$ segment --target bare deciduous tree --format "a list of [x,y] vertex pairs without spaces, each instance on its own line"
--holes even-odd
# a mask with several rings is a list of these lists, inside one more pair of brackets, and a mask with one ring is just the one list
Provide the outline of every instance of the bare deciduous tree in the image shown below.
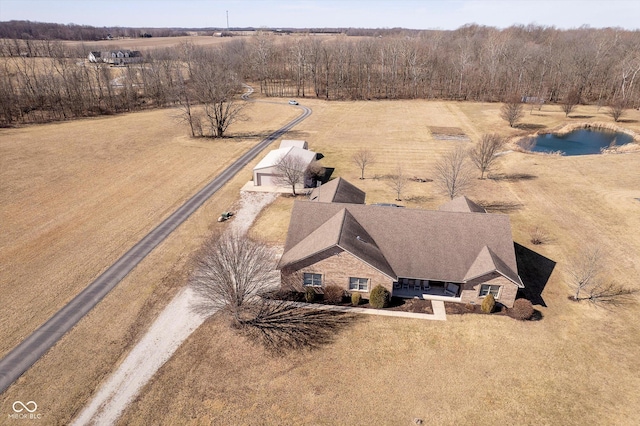
[[275,256],[267,246],[252,240],[245,236],[229,233],[218,237],[214,237],[206,241],[196,259],[196,267],[189,280],[189,284],[195,292],[202,298],[193,308],[199,312],[211,313],[221,309],[227,310],[232,316],[236,322],[240,321],[243,307],[245,303],[257,298],[260,293],[271,290],[279,284],[279,273],[275,270],[276,262]]
[[460,195],[470,187],[471,183],[471,173],[466,153],[462,146],[458,146],[457,148],[449,152],[439,159],[435,166],[435,182],[442,191],[444,193],[452,199]]
[[394,173],[389,176],[388,185],[392,188],[396,195],[396,201],[401,201],[402,194],[405,189],[407,184],[408,184],[409,180],[408,176],[405,175],[400,165],[398,165]]
[[571,90],[565,97],[561,104],[562,110],[567,118],[572,111],[573,111],[580,101],[580,93],[575,90]]
[[597,277],[602,271],[602,253],[600,249],[596,247],[582,251],[571,261],[568,271],[571,280],[570,284],[575,291],[574,296],[574,300],[580,300],[580,293],[590,287],[596,284]]
[[474,165],[481,171],[481,179],[484,179],[484,174],[492,169],[497,159],[496,155],[504,146],[506,142],[504,138],[497,134],[484,134],[481,139],[476,145],[476,146],[469,151],[469,156]]
[[365,179],[364,175],[366,166],[374,164],[376,160],[374,154],[368,149],[361,149],[355,153],[352,157],[352,162],[361,170],[361,175],[360,179]]
[[505,102],[501,108],[500,113],[501,118],[502,118],[509,123],[510,127],[514,128],[518,121],[523,117],[524,113],[521,98],[513,97]]
[[626,103],[623,101],[618,99],[611,102],[607,109],[606,114],[612,117],[616,123],[618,122],[625,112],[626,108]]
[[295,155],[284,155],[277,161],[276,166],[277,174],[274,178],[275,183],[280,186],[290,186],[292,189],[292,194],[296,197],[296,185],[303,184],[308,167],[307,162],[302,157]]
[[[604,254],[600,248],[596,247],[592,247],[581,251],[569,264],[568,271],[570,278],[570,285],[575,291],[573,298],[575,301],[587,300],[595,304],[602,305],[616,306],[633,301],[633,296],[639,290],[630,288],[618,283],[604,280],[602,276],[604,272]],[[581,296],[582,293],[586,293],[586,296]]]

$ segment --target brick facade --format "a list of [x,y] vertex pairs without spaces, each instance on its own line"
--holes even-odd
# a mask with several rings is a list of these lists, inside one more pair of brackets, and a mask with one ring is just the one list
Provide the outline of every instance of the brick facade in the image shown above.
[[481,304],[484,297],[479,297],[480,289],[482,284],[497,285],[501,286],[498,298],[495,300],[508,308],[512,308],[518,291],[518,286],[497,272],[494,273],[477,278],[464,284],[461,293],[461,302],[466,303]]
[[393,282],[394,280],[376,269],[370,266],[348,252],[341,250],[328,257],[321,254],[317,256],[317,262],[313,259],[307,259],[304,265],[292,265],[285,270],[281,271],[282,282],[291,284],[297,291],[303,291],[302,274],[309,273],[322,274],[322,283],[323,287],[330,285],[336,285],[341,287],[348,291],[350,277],[359,278],[369,278],[369,286],[368,291],[359,291],[363,298],[369,298],[369,293],[371,289],[380,284],[392,292]]

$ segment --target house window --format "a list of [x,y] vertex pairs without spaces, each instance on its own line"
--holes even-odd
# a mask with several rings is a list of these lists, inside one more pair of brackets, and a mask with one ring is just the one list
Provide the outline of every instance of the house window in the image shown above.
[[487,294],[492,294],[496,300],[499,296],[499,294],[501,286],[497,285],[493,285],[483,284],[482,286],[481,284],[480,292],[479,296],[482,297],[489,295]]
[[306,286],[311,286],[318,287],[322,286],[322,274],[308,273],[304,273],[304,280],[303,285]]
[[362,278],[350,277],[349,280],[349,290],[362,291],[368,291],[369,278]]

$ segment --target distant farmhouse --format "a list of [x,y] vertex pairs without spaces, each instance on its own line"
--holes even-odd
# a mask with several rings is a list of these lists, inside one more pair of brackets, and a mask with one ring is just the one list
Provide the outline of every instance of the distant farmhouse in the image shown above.
[[518,290],[525,287],[518,274],[509,216],[501,214],[489,214],[481,207],[464,197],[456,198],[436,211],[369,205],[364,204],[364,193],[344,180],[337,179],[313,190],[310,201],[294,201],[284,252],[278,264],[283,284],[301,291],[306,287],[315,287],[320,291],[328,285],[337,285],[349,292],[360,292],[366,299],[374,287],[381,284],[397,297],[430,299],[464,303],[479,304],[487,294],[492,294],[498,302],[508,307],[513,306]]
[[116,65],[125,65],[135,63],[139,63],[144,60],[140,51],[122,50],[114,50],[112,51],[104,51],[100,52],[96,51],[90,52],[88,58],[90,62],[95,63],[101,62]]

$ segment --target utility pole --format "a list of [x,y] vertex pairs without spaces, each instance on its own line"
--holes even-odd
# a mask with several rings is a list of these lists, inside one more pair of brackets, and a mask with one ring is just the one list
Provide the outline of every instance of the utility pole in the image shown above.
[[229,30],[229,16],[228,11],[227,9],[226,14],[227,26],[227,30]]

